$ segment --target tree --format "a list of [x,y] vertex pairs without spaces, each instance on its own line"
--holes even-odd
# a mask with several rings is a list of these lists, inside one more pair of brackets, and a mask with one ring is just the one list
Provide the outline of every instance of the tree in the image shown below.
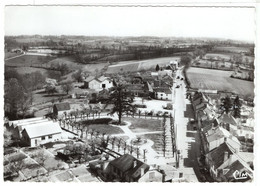
[[223,111],[223,113],[224,111],[227,115],[232,107],[232,105],[231,100],[229,96],[226,96],[226,97],[222,99],[221,108]]
[[117,114],[119,119],[118,123],[121,124],[121,119],[123,114],[126,113],[130,112],[133,113],[135,112],[135,108],[134,105],[131,104],[132,100],[131,98],[127,96],[127,92],[125,91],[124,90],[124,86],[120,83],[112,89],[111,90],[109,98],[109,102],[114,104],[114,106],[111,111],[110,114],[118,113]]
[[160,70],[160,68],[158,64],[157,63],[155,70],[158,71]]
[[241,103],[238,96],[237,95],[233,103],[233,111],[234,109],[233,116],[236,118],[240,118],[241,108]]
[[73,88],[72,82],[67,82],[63,84],[62,87],[61,87],[64,92],[66,92],[67,96],[69,92],[73,90],[74,86]]
[[18,113],[22,113],[23,117],[28,110],[31,102],[31,97],[29,94],[18,81],[17,79],[13,78],[11,78],[7,83],[6,81],[5,90],[5,97],[4,95],[5,101],[6,106],[7,104],[8,109],[7,111],[10,119],[17,119],[18,117]]
[[183,67],[184,65],[186,69],[187,68],[190,67],[191,63],[191,58],[188,56],[182,56],[180,62],[180,63]]
[[40,151],[35,154],[37,160],[40,165],[43,166],[45,161],[48,159],[48,156],[45,154],[44,149],[41,149]]
[[82,71],[80,68],[78,71],[72,74],[72,78],[74,78],[77,82],[81,82],[82,80]]

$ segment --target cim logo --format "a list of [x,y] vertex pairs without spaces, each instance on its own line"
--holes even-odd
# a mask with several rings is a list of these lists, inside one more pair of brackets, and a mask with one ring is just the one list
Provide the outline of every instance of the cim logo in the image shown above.
[[247,172],[243,171],[244,172],[239,172],[237,169],[233,174],[234,178],[237,180],[241,180],[246,179],[250,177],[251,177]]

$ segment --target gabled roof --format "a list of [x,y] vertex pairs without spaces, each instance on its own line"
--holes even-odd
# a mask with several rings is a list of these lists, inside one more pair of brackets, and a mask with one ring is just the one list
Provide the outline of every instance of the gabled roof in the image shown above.
[[105,80],[108,79],[108,78],[104,76],[100,76],[102,77],[96,78],[101,82]]
[[[135,173],[141,168],[148,168],[149,170],[149,166],[146,164],[140,161],[132,156],[128,154],[126,154],[122,156],[111,161],[110,164],[111,165],[117,168],[123,172],[125,173],[128,172],[127,174],[131,175],[136,176]],[[133,167],[134,163],[135,160],[136,161],[136,165],[137,166]]]
[[64,103],[54,104],[54,108],[55,106],[57,110],[60,111],[70,110],[70,104],[66,102]]
[[87,82],[91,82],[89,81],[95,80],[101,82],[102,82],[107,79],[108,79],[108,77],[102,76],[101,76],[98,78],[97,78],[93,76],[89,76],[83,81]]
[[172,91],[168,88],[164,87],[166,88],[162,87],[158,87],[160,88],[154,88],[154,91],[157,92],[163,92],[167,94],[172,94]]
[[31,139],[34,138],[49,135],[61,133],[62,131],[58,123],[46,123],[42,124],[32,125],[25,126],[23,131],[27,131],[26,132]]
[[235,119],[232,115],[224,113],[225,114],[222,114],[219,118],[220,122],[223,123],[221,122],[226,123],[227,123],[237,126],[237,123]]
[[217,168],[221,166],[224,162],[224,156],[226,151],[228,153],[228,157],[232,154],[234,153],[230,150],[230,149],[228,145],[225,142],[223,143],[218,147],[212,150],[208,153],[208,157],[212,160],[214,167]]

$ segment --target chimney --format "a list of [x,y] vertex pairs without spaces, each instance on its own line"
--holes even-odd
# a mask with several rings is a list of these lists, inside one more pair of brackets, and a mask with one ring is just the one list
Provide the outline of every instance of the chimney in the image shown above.
[[227,161],[228,157],[228,152],[226,150],[224,153],[224,162]]
[[133,162],[133,168],[137,166],[137,161],[135,159]]
[[228,166],[230,166],[232,164],[233,160],[233,154],[230,154],[230,156],[228,162]]
[[145,172],[144,168],[141,168],[141,175],[139,176],[143,176],[144,174],[144,170]]
[[227,142],[227,137],[224,137],[224,142]]

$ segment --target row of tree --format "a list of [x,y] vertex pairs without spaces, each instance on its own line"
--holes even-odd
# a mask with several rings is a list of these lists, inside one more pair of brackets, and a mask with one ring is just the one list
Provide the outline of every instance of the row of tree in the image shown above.
[[229,96],[224,97],[226,98],[222,98],[220,108],[221,111],[226,113],[227,114],[231,112],[232,112],[233,116],[236,118],[240,118],[241,110],[241,105],[242,105],[240,100],[238,95],[237,97],[236,95],[236,97],[233,102]]

